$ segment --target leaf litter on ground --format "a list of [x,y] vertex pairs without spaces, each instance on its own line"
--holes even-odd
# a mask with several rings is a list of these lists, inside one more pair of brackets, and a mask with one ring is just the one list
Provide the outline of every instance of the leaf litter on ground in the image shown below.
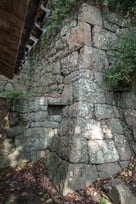
[[[35,163],[30,162],[24,165],[20,165],[15,168],[11,167],[0,169],[0,204],[47,204],[45,203],[52,204],[99,204],[101,200],[106,200],[108,204],[112,203],[105,191],[103,187],[104,185],[108,185],[112,178],[102,179],[100,178],[95,182],[91,185],[83,189],[78,190],[72,193],[70,193],[66,196],[62,196],[53,185],[48,176],[47,171],[44,160],[44,157]],[[136,157],[131,157],[128,167],[129,168],[125,168],[120,172],[113,177],[118,178],[125,182],[125,183],[136,197]]]

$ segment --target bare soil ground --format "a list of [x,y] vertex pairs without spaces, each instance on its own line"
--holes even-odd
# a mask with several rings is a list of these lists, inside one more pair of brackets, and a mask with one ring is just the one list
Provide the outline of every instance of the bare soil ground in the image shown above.
[[[84,189],[79,190],[75,192],[64,197],[60,194],[52,184],[50,180],[47,175],[46,167],[45,166],[44,159],[40,159],[37,163],[32,163],[22,164],[15,168],[7,167],[9,168],[0,169],[0,204],[72,204],[76,203],[81,204],[96,204],[101,203],[99,200],[103,198],[107,200],[107,203],[111,203],[110,199],[109,199],[104,190],[103,185],[108,184],[111,178],[105,179],[98,179],[95,183]],[[129,164],[128,168],[124,169],[113,177],[118,178],[124,181],[136,197],[136,158],[132,157]]]

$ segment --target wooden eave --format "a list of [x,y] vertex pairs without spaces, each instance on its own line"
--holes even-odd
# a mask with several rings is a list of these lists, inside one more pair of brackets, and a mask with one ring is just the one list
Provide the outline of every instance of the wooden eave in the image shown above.
[[[11,79],[13,78],[14,74],[16,74],[20,71],[20,67],[22,62],[22,60],[24,60],[26,53],[26,47],[28,47],[29,43],[29,39],[32,35],[32,31],[35,29],[35,25],[39,24],[39,30],[42,30],[40,21],[40,25],[36,18],[38,11],[39,13],[42,11],[41,6],[42,4],[45,9],[49,0],[42,0],[44,1],[38,0],[0,0],[0,74],[1,74]],[[47,8],[47,12],[44,11],[43,14],[39,14],[45,16],[49,14]],[[39,40],[42,33],[41,33],[37,35]],[[38,30],[37,33],[39,33]],[[41,9],[40,11],[38,10]]]

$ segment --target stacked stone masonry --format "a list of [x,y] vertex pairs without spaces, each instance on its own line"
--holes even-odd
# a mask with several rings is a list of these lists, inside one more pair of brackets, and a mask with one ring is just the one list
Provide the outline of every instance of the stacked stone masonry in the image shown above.
[[45,152],[49,147],[51,143],[53,138],[57,135],[57,129],[61,121],[64,114],[64,108],[68,105],[68,101],[64,99],[54,98],[37,97],[33,98],[18,98],[0,99],[0,104],[1,110],[0,115],[1,123],[0,134],[1,138],[0,145],[1,149],[0,154],[0,168],[3,168],[7,166],[15,166],[21,162],[36,161],[42,157],[44,157],[46,152]]
[[[37,98],[9,100],[10,106],[9,112],[5,112],[4,117],[8,113],[11,118],[9,128],[2,129],[4,136],[3,142],[7,142],[9,146],[9,152],[11,153],[10,148],[15,149],[20,158],[34,161],[44,156],[49,175],[57,188],[65,195],[69,192],[89,185],[99,177],[104,178],[108,177],[120,171],[122,167],[127,166],[134,149],[136,154],[136,129],[135,125],[136,111],[135,101],[136,97],[136,93],[132,90],[122,93],[115,94],[109,86],[105,82],[103,78],[103,72],[112,63],[108,57],[108,53],[110,52],[109,41],[117,39],[126,30],[129,23],[129,19],[122,19],[111,13],[105,15],[100,9],[89,4],[83,3],[78,12],[68,19],[65,19],[61,29],[48,46],[37,48],[26,62],[23,73],[20,76],[19,80],[15,79],[12,81],[2,80],[3,90],[12,89],[10,83],[16,88],[16,84],[23,83],[23,89],[45,96]],[[7,154],[11,163],[12,154]],[[7,137],[12,139],[13,143],[9,143]],[[27,77],[23,80],[25,72]],[[47,154],[45,150],[49,150]]]

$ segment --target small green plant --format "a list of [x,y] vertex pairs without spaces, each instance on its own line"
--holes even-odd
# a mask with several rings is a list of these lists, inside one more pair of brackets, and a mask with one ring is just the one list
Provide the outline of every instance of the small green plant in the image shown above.
[[102,197],[99,199],[99,204],[107,204],[108,202],[108,200],[106,198]]
[[20,162],[17,166],[17,167],[22,168],[26,167],[27,163],[28,162],[22,162],[24,161]]
[[12,91],[4,91],[0,92],[0,97],[7,97],[5,98],[14,97],[12,98],[17,97],[27,97],[36,96],[36,93],[29,92],[28,94],[26,91],[10,90]]
[[109,4],[109,0],[101,0],[102,3],[104,7],[108,8]]
[[21,95],[21,93],[20,92],[16,90],[11,90],[13,91],[4,91],[0,92],[0,97],[17,97]]
[[62,20],[67,17],[70,16],[73,11],[76,10],[78,5],[80,5],[81,2],[85,2],[88,0],[50,0],[49,3],[49,7],[51,10],[51,14],[48,18],[46,25],[46,32],[44,36],[42,37],[41,41],[41,45],[50,37],[55,30],[56,30],[57,32],[60,27]]
[[128,168],[128,170],[133,170],[134,166],[134,164],[133,163],[129,163]]
[[115,91],[118,91],[125,87],[130,85],[132,81],[132,78],[133,74],[136,70],[136,28],[134,27],[132,28],[131,28],[117,41],[119,42],[112,42],[112,46],[111,44],[112,49],[111,53],[109,56],[109,58],[111,58],[113,63],[110,65],[109,69],[105,70],[104,72],[104,76],[107,82],[112,86]]
[[116,12],[123,15],[129,14],[132,15],[136,13],[136,1],[134,0],[101,0],[101,1],[105,8],[107,8],[112,11]]

